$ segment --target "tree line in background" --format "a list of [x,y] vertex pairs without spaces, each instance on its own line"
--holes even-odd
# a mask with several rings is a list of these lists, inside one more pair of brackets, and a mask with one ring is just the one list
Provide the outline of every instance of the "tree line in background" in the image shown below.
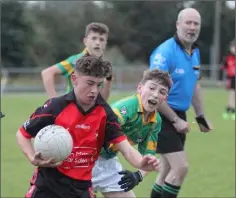
[[[107,56],[114,64],[135,63],[142,63],[147,64],[150,55],[154,48],[166,39],[172,36],[175,32],[175,23],[179,11],[185,7],[183,1],[157,1],[129,1],[105,2],[98,5],[92,2],[80,1],[50,1],[42,3],[30,4],[26,2],[9,1],[2,1],[1,18],[1,58],[3,67],[47,67],[81,51],[84,47],[82,42],[86,25],[92,21],[102,22],[108,25],[110,29]],[[197,8],[202,16],[202,27],[200,37],[198,41],[200,46],[202,61],[203,64],[209,64],[210,58],[210,48],[212,43],[214,20],[214,1],[196,1],[192,7]],[[222,0],[221,29],[220,48],[221,58],[227,51],[229,42],[235,37],[235,10],[227,8]]]

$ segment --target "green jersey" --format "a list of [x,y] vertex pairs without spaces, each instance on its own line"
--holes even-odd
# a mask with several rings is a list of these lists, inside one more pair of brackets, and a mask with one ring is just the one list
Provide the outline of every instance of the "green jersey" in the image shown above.
[[[156,154],[157,140],[158,134],[161,128],[162,121],[160,116],[158,112],[153,112],[149,117],[147,122],[145,122],[144,117],[144,112],[143,107],[141,101],[140,95],[135,95],[128,97],[118,101],[112,104],[111,106],[118,118],[118,121],[122,129],[131,145],[138,145],[138,151],[144,155],[149,154],[154,155]],[[114,145],[110,145],[108,149],[103,149],[100,154],[103,157],[107,159],[114,157],[117,153],[117,149]]]
[[86,54],[87,54],[87,50],[85,48],[81,53],[73,55],[67,58],[67,59],[56,64],[59,69],[61,70],[62,74],[66,79],[67,83],[67,86],[66,93],[70,92],[73,88],[72,82],[71,79],[71,74],[73,73],[77,60]]

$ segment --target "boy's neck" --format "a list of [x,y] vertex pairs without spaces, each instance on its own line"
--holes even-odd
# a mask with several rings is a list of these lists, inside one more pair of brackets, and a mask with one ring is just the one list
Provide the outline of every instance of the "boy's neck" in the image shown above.
[[144,110],[144,121],[147,122],[148,121],[150,116],[152,113],[153,112],[145,112]]

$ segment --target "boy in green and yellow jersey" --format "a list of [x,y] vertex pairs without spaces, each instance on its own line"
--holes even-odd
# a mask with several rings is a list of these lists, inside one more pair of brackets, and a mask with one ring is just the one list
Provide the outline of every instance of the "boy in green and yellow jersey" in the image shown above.
[[[46,91],[50,98],[55,97],[56,97],[56,92],[55,88],[54,79],[56,75],[62,75],[66,78],[67,84],[67,88],[66,93],[67,93],[72,90],[73,86],[72,85],[71,79],[71,75],[74,71],[75,64],[79,58],[80,58],[85,55],[93,55],[102,58],[104,51],[106,47],[109,31],[109,29],[105,24],[101,23],[93,23],[95,22],[88,24],[86,27],[85,36],[83,41],[86,48],[80,53],[73,55],[62,61],[52,66],[47,68],[42,71],[42,77],[44,86]],[[102,88],[101,94],[106,101],[108,99],[111,85],[111,74],[109,74],[104,83],[103,90]]]
[[[137,145],[140,153],[144,155],[156,155],[157,135],[161,128],[161,117],[157,111],[158,107],[167,97],[171,84],[170,77],[168,73],[156,69],[145,72],[142,80],[138,86],[138,92],[137,94],[120,100],[112,104],[111,106],[118,118],[119,124],[122,130],[125,134],[132,145]],[[106,197],[135,197],[133,191],[123,192],[131,189],[140,182],[147,173],[144,171],[140,170],[134,173],[127,171],[122,171],[122,167],[117,157],[117,150],[114,145],[110,145],[108,149],[102,150],[93,170],[93,179],[92,177],[93,188],[95,192],[99,191]],[[121,179],[122,176],[127,174],[133,174],[135,182],[131,182],[133,186],[126,186],[123,190],[118,183]]]

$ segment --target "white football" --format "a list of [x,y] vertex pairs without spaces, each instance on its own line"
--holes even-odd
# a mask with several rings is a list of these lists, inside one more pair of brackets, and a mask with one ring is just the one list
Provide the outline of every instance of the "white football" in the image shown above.
[[50,125],[41,129],[37,134],[34,141],[34,148],[36,152],[40,152],[41,154],[41,158],[45,160],[49,159],[54,158],[54,162],[59,162],[65,160],[70,154],[72,150],[73,146],[73,140],[68,130],[67,131],[64,127],[57,125]]

